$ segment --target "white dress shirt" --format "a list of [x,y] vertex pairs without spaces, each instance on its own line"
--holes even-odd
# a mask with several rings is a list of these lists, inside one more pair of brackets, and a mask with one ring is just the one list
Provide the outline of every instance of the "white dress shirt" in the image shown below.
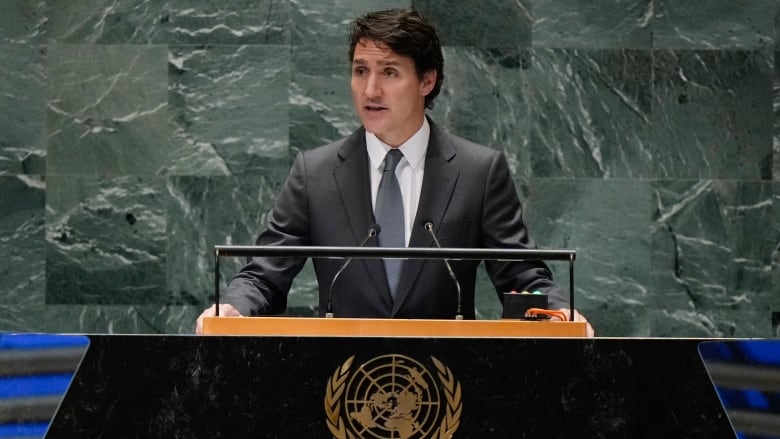
[[[405,232],[405,242],[407,247],[410,239],[419,202],[424,171],[425,157],[430,136],[430,126],[425,117],[420,129],[398,148],[405,156],[399,163],[395,171],[399,184],[403,200],[404,208]],[[366,142],[370,169],[372,205],[375,209],[378,188],[383,174],[383,161],[391,147],[380,140],[373,134],[366,131]]]

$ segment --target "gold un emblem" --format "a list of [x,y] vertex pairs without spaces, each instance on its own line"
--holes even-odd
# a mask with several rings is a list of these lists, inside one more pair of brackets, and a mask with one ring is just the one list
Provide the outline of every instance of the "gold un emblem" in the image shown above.
[[336,439],[352,439],[361,438],[394,439],[451,438],[458,427],[462,410],[460,384],[454,377],[450,369],[434,357],[429,357],[436,370],[435,378],[423,364],[408,356],[393,354],[376,357],[360,365],[352,372],[354,354],[336,370],[328,381],[324,402],[328,428]]

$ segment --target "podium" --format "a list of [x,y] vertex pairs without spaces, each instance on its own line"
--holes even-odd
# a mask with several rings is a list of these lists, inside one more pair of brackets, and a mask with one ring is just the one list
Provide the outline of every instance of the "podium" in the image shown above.
[[[205,336],[147,336],[89,335],[90,346],[45,438],[50,439],[81,437],[162,438],[375,438],[487,438],[596,437],[733,439],[734,433],[699,357],[696,339],[587,339],[585,322],[306,318],[280,317],[212,317],[204,320]],[[294,248],[271,247],[259,249],[266,256],[349,257],[397,257],[498,258],[507,254],[493,250]],[[257,247],[217,249],[216,255],[255,255]],[[544,252],[511,254],[507,256],[538,258],[554,256]],[[215,303],[219,303],[219,282],[215,275]],[[574,253],[561,254],[572,266]],[[570,271],[570,296],[573,291],[573,278]]]
[[208,335],[302,336],[353,337],[492,337],[496,338],[511,337],[587,337],[586,323],[567,321],[482,320],[433,320],[342,318],[253,317],[205,317],[203,327],[204,333]]
[[[456,337],[404,336],[88,335],[90,345],[45,438],[216,438],[401,438],[456,438],[640,438],[733,439],[735,435],[696,348],[704,339],[602,338],[562,337]],[[410,423],[413,419],[420,428],[407,435]],[[384,410],[396,409],[394,416]]]

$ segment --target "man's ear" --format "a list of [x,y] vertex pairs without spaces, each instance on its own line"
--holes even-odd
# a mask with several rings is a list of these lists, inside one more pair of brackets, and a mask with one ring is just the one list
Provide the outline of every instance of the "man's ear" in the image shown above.
[[430,70],[426,71],[423,75],[420,90],[422,96],[426,96],[431,93],[436,84],[437,76],[437,72],[434,68]]

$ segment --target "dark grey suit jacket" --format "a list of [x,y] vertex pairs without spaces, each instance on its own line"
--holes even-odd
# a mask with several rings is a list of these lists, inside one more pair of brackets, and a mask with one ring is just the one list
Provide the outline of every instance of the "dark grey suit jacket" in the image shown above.
[[[522,220],[522,211],[504,154],[446,133],[432,123],[418,210],[409,245],[413,247],[435,247],[434,241],[422,225],[422,221],[431,221],[435,226],[434,231],[443,247],[481,248],[535,248]],[[361,128],[347,138],[299,154],[269,216],[268,228],[257,239],[257,245],[356,246],[366,238],[369,227],[375,223],[371,201],[368,153],[365,144],[365,131]],[[381,259],[354,259],[335,284],[332,296],[335,317],[454,318],[458,294],[442,260],[405,259],[396,301],[391,300]],[[305,259],[281,258],[253,258],[230,283],[224,301],[233,305],[244,315],[276,314],[285,311],[290,284],[305,263]],[[553,282],[548,268],[541,262],[507,262],[485,261],[487,271],[501,299],[501,292],[540,289],[549,295],[551,308],[567,307],[567,298]],[[475,280],[479,261],[452,261],[453,269],[461,285],[464,317],[473,319]],[[325,313],[331,280],[344,261],[333,259],[314,259],[314,265],[319,287],[319,314]]]

